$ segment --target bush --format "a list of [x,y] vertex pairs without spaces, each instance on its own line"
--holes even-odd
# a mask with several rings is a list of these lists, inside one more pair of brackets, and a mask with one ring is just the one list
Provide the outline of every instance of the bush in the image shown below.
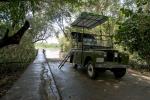
[[150,31],[150,22],[149,24],[150,20],[150,16],[147,14],[141,13],[143,14],[136,13],[123,23],[121,24],[117,33],[115,36],[116,41],[125,48],[131,53],[137,53],[140,58],[146,61],[149,66],[150,64],[150,38],[149,40],[150,34],[149,35]]
[[1,65],[0,70],[0,74],[5,73],[9,73],[22,69],[22,66],[24,70],[25,65],[30,64],[28,63],[32,62],[35,57],[36,53],[36,49],[35,51],[34,46],[29,35],[27,33],[22,39],[19,45],[11,45],[0,49],[0,63]]

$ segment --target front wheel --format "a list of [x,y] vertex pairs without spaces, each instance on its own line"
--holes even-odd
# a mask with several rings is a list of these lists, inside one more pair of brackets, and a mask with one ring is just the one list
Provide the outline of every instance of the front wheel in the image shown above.
[[126,68],[115,68],[113,69],[112,70],[113,74],[114,72],[115,78],[122,78],[126,73]]
[[86,64],[87,68],[87,73],[90,78],[93,79],[96,77],[96,71],[92,62],[90,61]]

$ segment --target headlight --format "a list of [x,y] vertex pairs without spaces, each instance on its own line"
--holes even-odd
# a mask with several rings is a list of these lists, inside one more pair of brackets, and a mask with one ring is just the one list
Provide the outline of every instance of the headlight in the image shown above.
[[96,58],[96,62],[104,62],[104,58]]
[[118,58],[116,57],[118,57],[118,53],[116,51],[114,54],[114,57]]

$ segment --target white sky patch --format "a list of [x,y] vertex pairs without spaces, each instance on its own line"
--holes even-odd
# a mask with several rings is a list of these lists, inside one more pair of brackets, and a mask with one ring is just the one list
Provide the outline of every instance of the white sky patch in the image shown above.
[[[54,29],[54,30],[59,32],[59,37],[63,37],[63,33],[60,27],[57,22],[55,22],[53,23]],[[59,44],[59,42],[58,37],[57,39],[54,35],[53,37],[48,37],[50,38],[46,39],[47,43],[54,43]],[[66,26],[67,27],[71,25],[70,24],[72,23],[72,21],[68,23],[66,20],[63,20],[64,30]],[[73,17],[73,19],[74,19],[74,18]],[[54,34],[55,34],[55,33],[54,32]]]
[[59,44],[58,38],[54,37],[50,37],[46,40],[48,44],[49,43],[54,43]]
[[122,5],[125,1],[124,0],[120,0],[120,1]]

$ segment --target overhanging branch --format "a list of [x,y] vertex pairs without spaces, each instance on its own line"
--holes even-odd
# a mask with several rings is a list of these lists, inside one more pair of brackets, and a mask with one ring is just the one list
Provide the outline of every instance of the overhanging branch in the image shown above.
[[0,40],[0,48],[4,47],[8,45],[15,44],[19,44],[22,37],[27,30],[30,26],[29,22],[27,21],[26,20],[23,26],[24,27],[19,28],[21,29],[19,30],[12,36],[8,37],[8,34],[9,30],[6,31],[4,38]]

